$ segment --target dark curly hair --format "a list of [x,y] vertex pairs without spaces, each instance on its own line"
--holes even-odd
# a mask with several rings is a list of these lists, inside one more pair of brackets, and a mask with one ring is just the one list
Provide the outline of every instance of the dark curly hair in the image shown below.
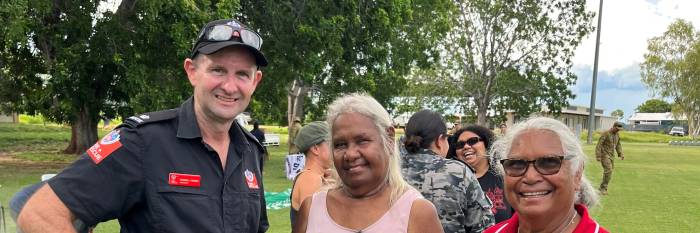
[[450,147],[448,153],[447,158],[456,159],[456,150],[455,145],[460,135],[465,132],[471,132],[479,136],[483,141],[485,147],[488,153],[490,150],[492,145],[495,140],[495,136],[491,130],[485,127],[477,125],[470,125],[463,127],[456,131],[450,139]]
[[404,144],[406,150],[410,153],[415,153],[422,149],[429,148],[431,144],[441,135],[446,135],[447,128],[446,127],[445,122],[440,114],[430,110],[422,110],[412,115],[407,124],[405,129],[406,137]]

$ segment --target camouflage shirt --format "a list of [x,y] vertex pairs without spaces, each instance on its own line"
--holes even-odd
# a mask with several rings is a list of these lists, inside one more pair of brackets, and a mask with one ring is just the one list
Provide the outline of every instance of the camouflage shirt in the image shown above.
[[596,159],[609,158],[614,158],[614,154],[616,151],[618,156],[622,156],[622,149],[619,138],[619,133],[613,133],[609,131],[604,131],[601,135],[596,146]]
[[417,153],[402,155],[402,174],[408,183],[417,189],[424,197],[435,205],[445,233],[458,232],[481,232],[494,223],[494,217],[491,211],[491,202],[484,194],[474,174],[464,164],[459,161],[441,158],[431,150],[423,149]]
[[288,150],[289,154],[293,154],[300,153],[299,149],[298,148],[294,143],[294,141],[302,127],[301,123],[297,122],[294,122],[288,129]]

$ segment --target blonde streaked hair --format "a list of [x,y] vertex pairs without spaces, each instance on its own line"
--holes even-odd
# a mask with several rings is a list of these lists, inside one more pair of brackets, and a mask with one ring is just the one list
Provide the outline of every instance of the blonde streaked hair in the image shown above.
[[[412,187],[402,178],[400,167],[400,161],[397,144],[394,142],[394,138],[388,132],[388,127],[393,127],[391,119],[389,114],[381,104],[372,97],[363,93],[346,94],[338,98],[328,107],[326,119],[330,128],[330,132],[333,132],[334,122],[341,114],[354,113],[360,114],[372,120],[377,131],[379,133],[386,157],[384,158],[388,161],[386,178],[388,186],[391,191],[390,198],[390,203],[394,203],[407,190]],[[335,186],[330,188],[340,188],[345,185],[338,178]],[[337,173],[337,169],[333,163],[332,169],[335,177],[338,177]],[[333,147],[332,138],[329,146]],[[331,154],[333,157],[333,149]]]

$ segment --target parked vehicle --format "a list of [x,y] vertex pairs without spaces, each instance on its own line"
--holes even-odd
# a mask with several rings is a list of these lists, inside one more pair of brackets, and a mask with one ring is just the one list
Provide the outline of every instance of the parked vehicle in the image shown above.
[[672,127],[668,134],[674,136],[685,136],[686,134],[684,127],[678,126],[674,127]]

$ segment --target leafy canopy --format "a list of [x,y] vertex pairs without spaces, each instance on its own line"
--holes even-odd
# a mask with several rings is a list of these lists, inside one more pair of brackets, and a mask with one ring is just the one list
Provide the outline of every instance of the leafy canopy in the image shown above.
[[[492,110],[501,114],[506,110],[513,110],[520,114],[527,114],[533,111],[539,111],[544,104],[550,109],[556,111],[567,105],[573,94],[567,87],[575,83],[576,77],[571,71],[573,52],[584,37],[592,31],[591,21],[593,14],[585,10],[585,0],[573,0],[538,1],[530,0],[475,0],[473,1],[454,1],[453,19],[451,30],[439,46],[443,58],[438,61],[434,75],[423,75],[417,72],[411,82],[418,87],[419,98],[437,100],[437,104],[446,99],[456,100],[460,106],[450,106],[457,109],[475,110],[479,124],[485,124],[487,111]],[[404,94],[411,96],[411,91]]]
[[671,112],[672,105],[669,103],[663,100],[659,99],[649,99],[635,109],[637,112],[644,113],[660,113]]
[[679,19],[671,24],[663,35],[652,38],[648,40],[647,52],[644,56],[645,60],[641,65],[641,74],[643,83],[649,87],[655,95],[673,99],[674,103],[672,111],[676,116],[684,116],[688,121],[690,131],[693,136],[700,134],[700,128],[698,124],[700,120],[700,44],[699,35],[691,23],[685,20]]

